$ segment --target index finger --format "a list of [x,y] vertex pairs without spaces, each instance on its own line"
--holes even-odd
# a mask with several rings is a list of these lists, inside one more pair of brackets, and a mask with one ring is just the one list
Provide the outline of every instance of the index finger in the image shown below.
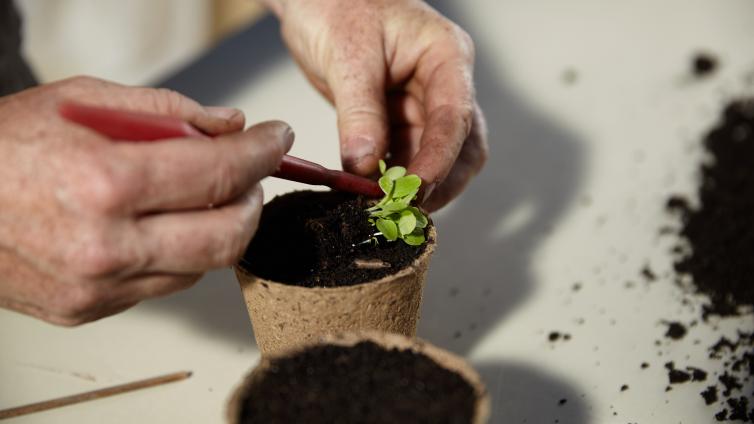
[[470,133],[473,115],[474,95],[472,80],[472,53],[464,50],[464,46],[449,44],[436,47],[422,58],[427,62],[421,64],[417,74],[417,80],[423,90],[423,99],[426,117],[425,125],[420,141],[420,148],[409,164],[408,171],[420,176],[428,189],[435,186],[446,178],[452,167],[464,142]]
[[143,143],[120,143],[112,147],[119,151],[114,158],[131,169],[125,175],[122,185],[128,187],[121,200],[129,212],[149,212],[190,209],[223,204],[234,199],[277,169],[283,156],[291,147],[293,140],[293,133],[288,125],[278,121],[271,121],[256,125],[243,132],[218,137],[213,140],[193,139],[177,139]]
[[79,76],[56,82],[50,85],[59,89],[61,98],[95,106],[137,112],[172,116],[187,121],[207,134],[216,135],[240,131],[244,125],[244,114],[240,110],[229,108],[207,107],[201,105],[196,101],[170,89],[127,86],[91,77]]

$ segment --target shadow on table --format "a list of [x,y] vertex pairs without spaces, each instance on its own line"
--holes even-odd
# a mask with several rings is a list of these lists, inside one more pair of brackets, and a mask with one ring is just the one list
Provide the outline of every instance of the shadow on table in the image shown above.
[[[464,355],[527,299],[538,283],[532,272],[532,263],[540,243],[558,223],[560,215],[573,203],[581,178],[584,156],[581,146],[572,136],[529,109],[506,86],[506,77],[497,72],[489,59],[500,54],[498,47],[474,36],[474,26],[465,21],[456,1],[445,0],[432,2],[435,7],[467,29],[477,41],[476,81],[479,101],[485,111],[489,125],[491,156],[485,169],[454,205],[435,217],[439,232],[439,245],[428,276],[419,335],[442,347]],[[219,104],[239,86],[248,84],[262,70],[287,54],[278,34],[277,22],[267,19],[227,40],[176,75],[157,85],[175,89],[205,104]],[[484,364],[480,369],[493,396],[494,422],[538,422],[588,423],[583,401],[569,386],[523,364]],[[225,270],[209,274],[192,290],[164,299],[148,302],[147,307],[158,314],[176,314],[207,332],[207,336],[245,345],[253,340],[243,301],[232,272]],[[570,401],[559,407],[557,401],[563,397]]]
[[569,134],[530,110],[508,89],[505,76],[497,72],[490,60],[503,54],[499,47],[485,43],[485,38],[474,34],[475,25],[465,21],[457,2],[446,0],[430,2],[469,31],[477,44],[476,80],[479,101],[487,117],[490,137],[490,156],[487,166],[458,200],[435,219],[438,229],[438,247],[429,271],[419,335],[460,354],[467,354],[481,338],[526,300],[538,283],[532,273],[533,260],[542,241],[557,226],[560,215],[573,203],[581,178],[584,156],[581,145]]
[[208,273],[191,289],[163,298],[153,300],[146,302],[140,306],[155,314],[178,315],[182,320],[191,322],[213,339],[221,343],[230,343],[244,349],[256,347],[251,326],[243,297],[233,271],[229,269],[224,269]]
[[[589,422],[587,408],[584,398],[569,385],[525,364],[519,364],[503,362],[488,362],[475,365],[482,378],[492,398],[490,424],[527,423],[535,424],[546,423],[573,424],[584,424]],[[565,399],[565,403],[561,404],[561,399]]]

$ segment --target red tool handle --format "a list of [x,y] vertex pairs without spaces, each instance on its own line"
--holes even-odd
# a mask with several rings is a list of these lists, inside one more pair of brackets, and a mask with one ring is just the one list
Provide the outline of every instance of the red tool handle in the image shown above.
[[68,120],[87,127],[111,138],[119,140],[138,141],[151,141],[169,138],[192,137],[208,137],[206,135],[185,121],[175,118],[157,115],[89,106],[72,102],[64,102],[59,107],[59,114]]
[[[192,137],[209,137],[190,124],[180,119],[166,116],[88,106],[73,102],[64,102],[59,107],[59,114],[66,119],[94,130],[101,134],[117,140],[138,141],[151,141],[169,138]],[[340,171],[330,170],[315,163],[291,156],[285,155],[278,170],[272,176],[293,181],[314,185],[326,185],[336,190],[365,195],[371,197],[379,197],[383,195],[382,191],[376,181]]]

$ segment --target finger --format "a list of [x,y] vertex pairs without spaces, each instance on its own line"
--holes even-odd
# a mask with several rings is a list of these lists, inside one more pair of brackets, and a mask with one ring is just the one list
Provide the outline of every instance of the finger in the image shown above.
[[149,258],[146,271],[166,273],[195,273],[234,264],[243,253],[257,227],[262,206],[262,193],[261,186],[257,185],[233,202],[220,208],[197,211],[151,215],[140,218],[137,224],[140,228],[144,247]]
[[332,91],[338,118],[342,162],[345,170],[362,175],[368,175],[377,169],[378,160],[384,156],[387,150],[388,120],[386,113],[384,74],[385,65],[377,53],[368,57],[360,57],[358,61],[345,59],[337,62],[332,76],[328,81]]
[[454,164],[468,133],[464,117],[465,111],[459,109],[455,106],[447,105],[433,111],[429,118],[422,134],[419,150],[412,159],[407,172],[417,174],[423,181],[423,196],[429,196],[434,188],[446,178]]
[[442,47],[432,48],[423,58],[417,70],[417,79],[424,90],[423,102],[425,106],[426,122],[421,142],[421,149],[413,159],[408,171],[418,174],[425,181],[427,191],[444,180],[452,168],[458,154],[471,129],[474,109],[474,96],[471,76],[472,72],[473,51],[470,44],[463,42],[464,38],[452,38],[436,44]]
[[294,134],[288,125],[279,121],[270,121],[255,125],[244,132],[220,136],[211,142],[195,139],[183,139],[169,140],[152,143],[122,143],[111,146],[118,151],[115,158],[121,163],[133,167],[126,177],[131,180],[124,199],[130,211],[147,212],[188,209],[222,204],[239,196],[259,181],[277,170],[284,154],[289,150],[293,142]]
[[127,87],[121,98],[125,108],[136,111],[172,116],[185,120],[204,132],[212,136],[222,134],[230,133],[242,130],[245,123],[245,118],[243,112],[237,109],[220,107],[203,107],[197,102],[173,90],[161,88],[156,89],[139,87],[131,88]]
[[487,132],[483,115],[477,107],[471,132],[463,146],[449,174],[437,188],[424,196],[422,204],[424,208],[431,212],[440,209],[461,193],[470,182],[479,172],[487,161],[488,155]]
[[75,77],[55,83],[61,89],[61,96],[66,99],[99,106],[139,112],[173,116],[187,121],[207,134],[215,135],[239,131],[244,127],[245,120],[243,112],[237,109],[216,107],[204,107],[195,101],[173,90],[161,88],[130,87],[90,77]]
[[410,163],[412,158],[418,153],[420,146],[420,142],[423,131],[423,127],[419,126],[401,126],[391,128],[390,156],[387,164],[391,166],[397,165],[407,167]]
[[113,290],[118,298],[123,300],[128,303],[134,304],[144,300],[164,296],[187,289],[195,285],[198,280],[202,277],[203,273],[177,274],[173,274],[153,273],[144,275],[135,276],[126,281],[119,282],[117,288]]
[[422,103],[413,95],[404,91],[390,93],[388,97],[388,110],[390,126],[401,125],[411,125],[422,126],[425,124],[424,107]]

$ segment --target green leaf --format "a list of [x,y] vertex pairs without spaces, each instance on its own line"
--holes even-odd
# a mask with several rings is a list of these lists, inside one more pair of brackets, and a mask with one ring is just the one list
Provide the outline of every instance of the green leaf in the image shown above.
[[411,192],[407,195],[402,197],[399,197],[395,198],[396,200],[407,204],[411,203],[411,201],[415,199],[418,189]]
[[416,227],[417,220],[413,213],[409,210],[405,210],[401,212],[400,217],[398,221],[398,227],[401,234],[406,235],[410,234]]
[[405,168],[401,166],[395,166],[388,169],[384,172],[384,177],[387,177],[394,181],[395,180],[399,178],[404,176],[406,172]]
[[422,245],[425,241],[424,231],[417,228],[412,233],[407,235],[402,238],[405,243],[414,246]]
[[410,245],[420,245],[425,242],[424,228],[428,225],[428,218],[417,208],[409,205],[415,198],[421,185],[421,179],[415,175],[406,175],[406,168],[399,166],[388,168],[383,160],[379,160],[379,168],[382,176],[377,182],[385,195],[378,203],[366,210],[369,214],[368,221],[389,241],[394,241],[400,238]]
[[419,228],[425,228],[428,224],[428,220],[427,218],[418,208],[414,207],[409,207],[408,210],[410,210],[414,215],[416,219],[416,227]]
[[382,219],[378,219],[376,222],[376,227],[388,241],[395,241],[398,237],[398,230],[396,225],[393,221]]
[[388,198],[391,197],[394,184],[393,180],[391,179],[386,175],[378,179],[378,183],[383,192],[385,193]]
[[407,175],[399,178],[394,181],[394,187],[393,196],[394,198],[403,197],[408,195],[412,193],[415,195],[419,188],[421,184],[421,179],[416,175]]
[[393,219],[392,215],[394,215],[394,212],[390,211],[386,211],[381,209],[370,213],[372,214],[369,215],[374,218],[380,218],[393,220],[397,220],[397,218]]
[[408,207],[408,203],[395,200],[390,202],[389,202],[382,207],[383,211],[394,212],[398,212],[403,210],[407,208]]

